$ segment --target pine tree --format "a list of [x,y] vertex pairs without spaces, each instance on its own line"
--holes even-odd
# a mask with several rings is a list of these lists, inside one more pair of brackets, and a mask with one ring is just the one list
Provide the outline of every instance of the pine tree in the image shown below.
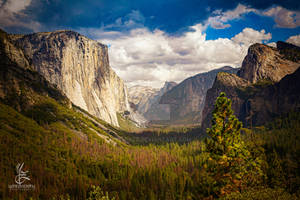
[[207,129],[207,133],[210,137],[210,139],[206,139],[206,143],[207,149],[210,154],[208,161],[208,169],[214,181],[212,188],[213,196],[219,197],[234,191],[241,191],[253,177],[253,171],[256,174],[255,170],[261,171],[260,168],[251,156],[240,136],[240,132],[243,124],[233,114],[231,107],[231,100],[227,98],[224,92],[222,92],[216,101],[212,119],[212,127]]
[[104,193],[100,187],[98,186],[92,186],[92,190],[90,191],[88,200],[115,200],[115,198],[112,198],[110,199],[107,192],[104,195]]

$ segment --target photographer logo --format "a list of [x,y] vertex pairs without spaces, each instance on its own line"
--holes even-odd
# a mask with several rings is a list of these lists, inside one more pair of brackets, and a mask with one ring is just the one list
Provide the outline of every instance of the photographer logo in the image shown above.
[[16,174],[15,179],[15,183],[17,184],[8,185],[8,188],[11,190],[34,190],[35,188],[35,186],[31,184],[22,184],[26,182],[26,181],[30,181],[30,179],[28,175],[29,171],[23,171],[23,169],[24,163],[18,163],[16,167],[17,176]]

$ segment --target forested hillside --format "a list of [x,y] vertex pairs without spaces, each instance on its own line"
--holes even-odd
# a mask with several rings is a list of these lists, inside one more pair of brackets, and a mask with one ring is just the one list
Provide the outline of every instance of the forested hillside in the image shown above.
[[[179,144],[175,142],[160,145],[130,146],[121,143],[115,146],[104,142],[91,131],[80,126],[76,126],[86,119],[80,114],[76,114],[53,103],[59,113],[63,113],[64,118],[69,116],[70,122],[63,122],[49,119],[41,121],[34,116],[40,116],[40,112],[31,112],[31,117],[27,117],[8,106],[1,103],[0,122],[1,151],[0,162],[2,171],[1,180],[1,199],[17,198],[24,199],[31,197],[35,199],[83,199],[88,198],[90,194],[99,193],[99,188],[108,194],[110,198],[123,199],[212,199],[216,198],[233,199],[271,199],[275,198],[284,199],[296,199],[299,195],[299,145],[300,117],[299,113],[292,113],[264,127],[257,127],[252,130],[242,129],[241,140],[233,140],[231,144],[239,149],[239,144],[243,144],[243,152],[235,151],[238,158],[229,153],[216,151],[217,145],[212,145],[211,141],[219,142],[233,136],[221,134],[215,138],[212,132],[208,132],[212,139],[206,141],[198,140],[183,144]],[[35,184],[35,190],[21,192],[11,191],[6,187],[14,182],[16,162],[25,162],[25,170],[30,170],[31,184]],[[259,169],[259,174],[245,177],[237,176],[242,170],[233,166],[241,162],[239,157],[251,162],[251,166]],[[74,125],[73,129],[68,128],[66,123],[70,123]],[[92,192],[92,184],[100,187]],[[223,177],[227,180],[222,182],[216,181]],[[231,157],[236,159],[225,161]],[[230,175],[235,175],[235,179]]]

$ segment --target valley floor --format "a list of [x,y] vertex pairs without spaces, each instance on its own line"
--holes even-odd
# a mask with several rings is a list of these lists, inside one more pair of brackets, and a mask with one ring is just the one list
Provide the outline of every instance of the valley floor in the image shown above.
[[[106,142],[95,134],[88,126],[100,132],[99,128],[80,113],[61,108],[51,101],[48,105],[58,106],[56,111],[52,110],[56,118],[38,118],[36,114],[43,115],[37,109],[29,114],[20,113],[11,107],[0,103],[0,114],[0,166],[1,172],[0,199],[67,199],[98,199],[102,198],[111,199],[258,199],[299,199],[300,176],[299,172],[300,142],[299,136],[300,126],[300,113],[295,113],[268,125],[263,127],[258,127],[252,130],[244,129],[243,140],[252,156],[259,161],[262,171],[262,175],[258,185],[247,185],[240,191],[227,190],[219,191],[218,186],[214,181],[209,163],[210,155],[203,139],[199,139],[194,132],[177,133],[159,132],[129,133],[117,130],[119,134],[134,145],[129,145],[111,138],[116,142],[115,146]],[[24,171],[29,171],[30,182],[36,189],[26,191],[10,190],[8,186],[14,184],[16,174],[15,169],[17,163],[24,163]],[[102,131],[108,137],[112,136]],[[57,120],[60,116],[62,120]]]

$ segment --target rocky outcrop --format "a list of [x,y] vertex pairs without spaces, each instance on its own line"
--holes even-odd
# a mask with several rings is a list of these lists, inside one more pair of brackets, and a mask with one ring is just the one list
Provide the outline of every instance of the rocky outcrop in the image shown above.
[[117,113],[120,112],[129,111],[130,107],[128,102],[127,91],[126,87],[123,82],[109,66],[108,51],[107,46],[87,38],[73,31],[54,31],[56,32],[36,33],[28,35],[10,35],[10,38],[16,46],[21,48],[35,70],[36,70],[50,82],[55,85],[66,94],[69,99],[76,105],[96,116],[114,125],[118,126]]
[[[263,124],[275,117],[285,113],[299,109],[300,95],[300,89],[297,79],[299,77],[300,55],[300,49],[293,45],[280,42],[278,45],[278,49],[272,48],[265,45],[255,44],[249,47],[248,55],[244,59],[242,69],[238,72],[237,76],[224,73],[219,73],[216,78],[212,88],[208,90],[205,101],[205,105],[203,112],[202,128],[204,129],[208,127],[210,123],[215,101],[221,92],[225,92],[232,101],[232,108],[235,114],[243,123],[246,127]],[[293,54],[289,54],[286,52],[293,52]]]
[[[262,44],[255,44],[249,47],[247,55],[243,61],[242,66],[238,74],[242,78],[246,79],[252,83],[255,83],[260,80],[268,80],[272,81],[277,82],[282,79],[285,75],[293,73],[297,69],[299,65],[298,63],[286,58],[286,55],[279,52],[285,52],[288,45],[283,45],[283,41],[278,44],[282,48],[278,49]],[[290,44],[289,46],[295,46]]]
[[280,41],[278,41],[277,44],[277,48],[284,59],[286,59],[290,60],[294,62],[299,62],[300,60],[300,47],[296,46],[295,45]]
[[189,123],[200,123],[202,118],[202,111],[204,106],[204,102],[207,90],[212,87],[213,83],[218,72],[236,73],[239,70],[228,66],[226,66],[219,69],[214,70],[204,73],[199,74],[195,76],[189,78],[180,83],[171,90],[163,95],[160,102],[162,104],[170,104],[170,118],[171,123],[176,123],[180,124]]
[[202,123],[202,127],[208,127],[210,123],[212,115],[212,111],[213,111],[216,98],[218,97],[221,92],[225,92],[228,98],[229,96],[232,101],[232,109],[234,110],[234,114],[238,116],[239,116],[242,111],[241,109],[244,102],[244,99],[240,97],[239,89],[241,88],[245,88],[251,84],[246,80],[241,78],[234,74],[224,73],[226,72],[221,72],[217,74],[217,75],[213,85],[207,92],[205,101],[205,105],[203,109],[202,116],[203,118]]
[[287,75],[283,78],[277,83],[262,87],[251,95],[246,98],[242,107],[242,112],[240,117],[246,127],[250,127],[256,125],[262,125],[266,122],[271,121],[274,117],[278,117],[283,114],[286,114],[290,112],[300,111],[300,67],[293,73]]
[[18,112],[24,112],[34,105],[38,103],[40,98],[46,97],[50,97],[54,99],[58,102],[68,107],[71,107],[71,103],[67,97],[52,84],[50,83],[42,76],[34,70],[32,68],[29,64],[28,60],[21,49],[17,47],[12,44],[8,34],[0,30],[0,100],[6,104],[11,106],[15,108]]

